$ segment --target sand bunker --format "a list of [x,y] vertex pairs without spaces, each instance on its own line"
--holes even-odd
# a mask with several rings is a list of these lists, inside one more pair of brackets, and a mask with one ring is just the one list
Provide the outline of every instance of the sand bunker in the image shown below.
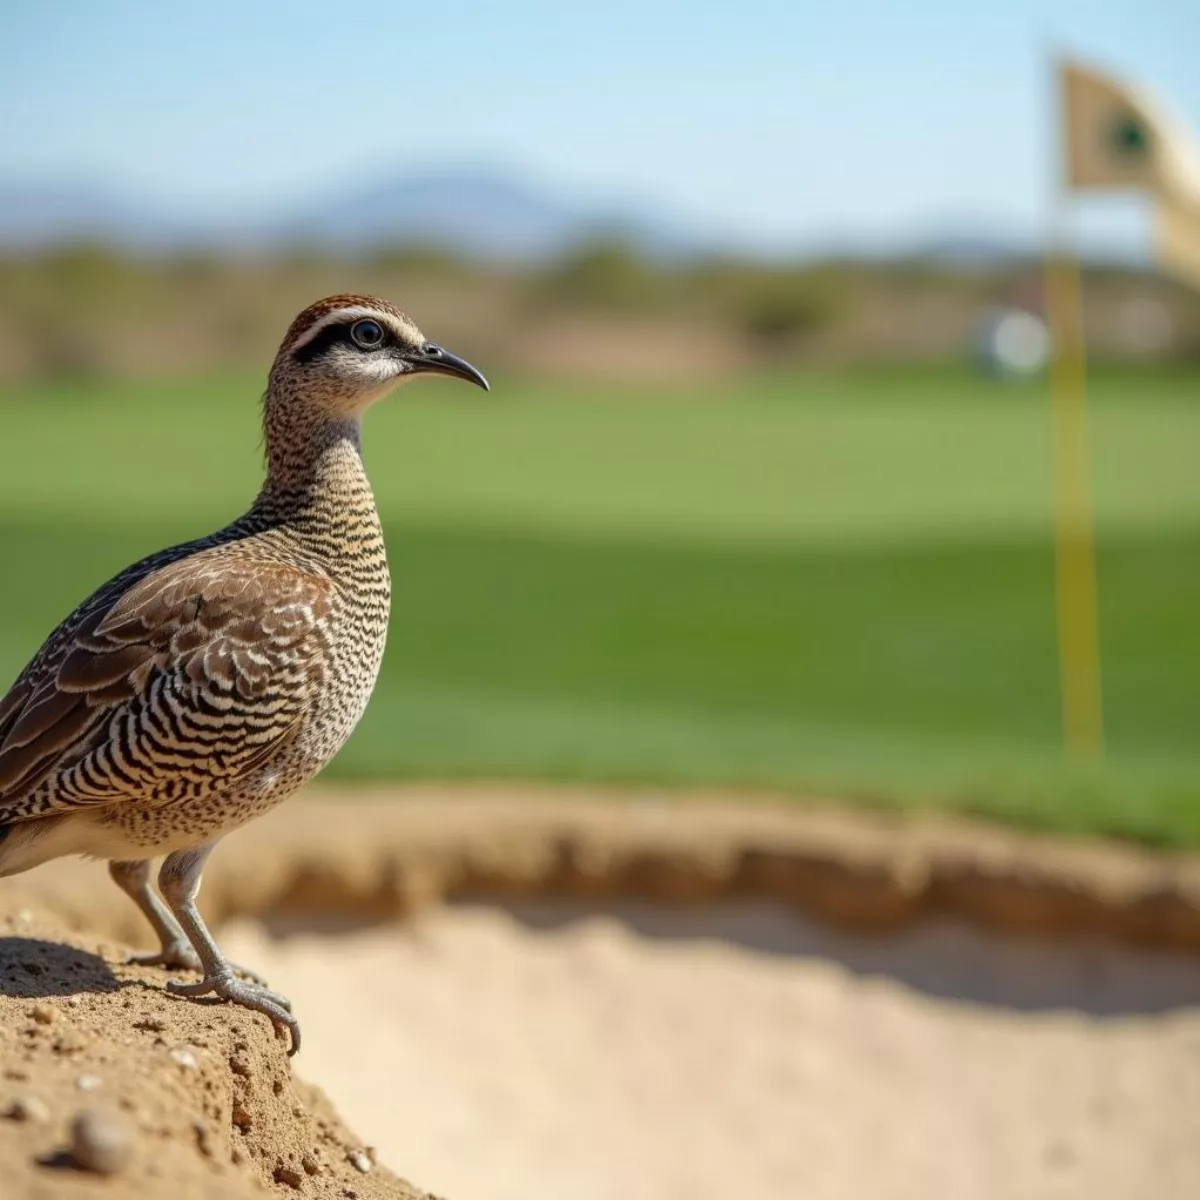
[[[472,906],[432,909],[406,924],[275,937],[245,920],[228,927],[223,940],[234,956],[254,963],[297,1000],[306,1035],[301,1067],[322,1084],[368,1142],[435,1192],[461,1200],[638,1200],[916,1198],[1170,1198],[1200,1196],[1200,1007],[1200,961],[1165,955],[1134,956],[1108,948],[988,939],[959,927],[926,927],[886,941],[841,938],[778,911],[629,909],[626,920],[584,915],[542,902],[513,911]],[[1058,1008],[1084,999],[1092,1012]]]
[[[1162,855],[1110,843],[1061,841],[932,817],[911,821],[809,806],[642,799],[519,788],[422,786],[298,802],[231,837],[207,871],[201,902],[227,949],[293,996],[305,1035],[296,1070],[324,1085],[355,1130],[338,1129],[321,1174],[309,1177],[283,1094],[259,1089],[276,1134],[240,1165],[230,1157],[251,1136],[230,1120],[242,1077],[219,1055],[201,1059],[221,1104],[203,1120],[221,1135],[204,1151],[182,1101],[164,1169],[199,1185],[257,1173],[279,1195],[363,1188],[347,1170],[346,1146],[374,1143],[383,1161],[450,1200],[704,1200],[708,1198],[1036,1200],[1170,1200],[1200,1196],[1200,855]],[[210,1041],[255,1027],[266,1054],[272,1031],[258,1015],[166,999],[156,978],[151,989],[80,996],[78,1012],[100,1023],[96,1070],[136,1096],[141,1069],[179,1069],[166,1054],[177,1037]],[[148,938],[146,923],[97,866],[62,861],[0,885],[0,913],[28,911],[108,939]],[[26,1011],[22,990],[8,1043],[44,1054],[7,1083],[53,1103],[35,1146],[20,1123],[3,1124],[15,1162],[41,1179],[29,1158],[57,1145],[80,1094],[52,1051],[59,1022],[42,1027]],[[108,1013],[124,1001],[162,1007],[163,1033],[148,1031],[138,1008]],[[362,1179],[390,1196],[405,1192],[379,1168]],[[150,1058],[117,1063],[110,1049],[127,1045]]]

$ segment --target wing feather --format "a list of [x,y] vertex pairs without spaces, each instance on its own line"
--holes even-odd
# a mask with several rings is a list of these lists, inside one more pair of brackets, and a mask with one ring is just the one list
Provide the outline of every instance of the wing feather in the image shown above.
[[32,676],[28,671],[0,703],[0,820],[21,819],[60,809],[156,794],[182,770],[192,783],[238,775],[260,764],[280,740],[293,735],[321,679],[334,589],[330,579],[289,566],[228,556],[220,548],[172,563],[146,575],[108,605],[97,605]]

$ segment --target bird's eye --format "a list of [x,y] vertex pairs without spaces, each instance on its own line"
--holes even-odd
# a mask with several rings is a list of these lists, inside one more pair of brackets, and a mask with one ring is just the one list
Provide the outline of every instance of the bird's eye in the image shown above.
[[352,339],[362,349],[375,349],[382,345],[385,336],[383,328],[377,321],[370,319],[363,319],[354,323],[350,331]]

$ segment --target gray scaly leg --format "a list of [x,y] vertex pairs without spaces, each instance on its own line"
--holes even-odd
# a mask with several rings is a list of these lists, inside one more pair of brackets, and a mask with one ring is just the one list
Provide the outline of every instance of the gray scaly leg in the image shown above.
[[[158,966],[202,972],[202,962],[179,924],[150,884],[151,860],[131,860],[127,861],[109,861],[109,871],[115,883],[131,897],[152,925],[160,940],[161,950],[156,953],[131,955],[128,961],[133,965]],[[256,973],[237,964],[230,964],[235,973],[249,981],[265,988],[267,982]]]
[[232,964],[225,958],[206,927],[196,906],[204,864],[213,848],[212,844],[173,853],[165,859],[159,875],[159,885],[163,895],[201,960],[204,976],[200,982],[193,984],[168,983],[168,989],[175,994],[194,997],[213,993],[226,1000],[263,1013],[270,1018],[278,1030],[287,1028],[292,1042],[289,1054],[296,1054],[300,1045],[300,1030],[287,999],[264,986],[239,979]]
[[201,961],[180,926],[166,906],[154,891],[150,882],[151,860],[111,861],[108,869],[114,882],[134,901],[153,927],[160,940],[160,951],[152,954],[140,954],[131,956],[129,961],[133,964],[202,971]]

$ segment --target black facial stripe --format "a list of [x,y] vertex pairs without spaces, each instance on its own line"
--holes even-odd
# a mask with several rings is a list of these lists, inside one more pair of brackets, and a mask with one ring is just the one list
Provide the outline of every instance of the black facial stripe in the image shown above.
[[[293,356],[297,362],[308,363],[321,356],[336,345],[348,345],[360,353],[364,352],[353,340],[350,335],[350,330],[357,321],[364,318],[328,325],[308,342],[293,352]],[[394,337],[388,327],[379,322],[384,332],[384,338],[379,348],[387,347],[394,343]]]

